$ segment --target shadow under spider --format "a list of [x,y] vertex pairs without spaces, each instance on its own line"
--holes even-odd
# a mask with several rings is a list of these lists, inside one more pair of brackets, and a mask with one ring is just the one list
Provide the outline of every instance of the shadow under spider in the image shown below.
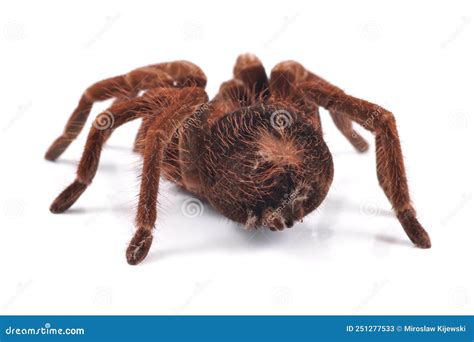
[[[278,248],[293,255],[301,253],[306,253],[308,248],[318,250],[334,241],[335,230],[331,228],[335,225],[337,218],[336,212],[342,208],[347,209],[348,202],[339,198],[328,198],[323,211],[312,213],[319,216],[317,227],[311,228],[311,220],[295,223],[295,227],[275,232],[263,227],[257,229],[247,230],[241,225],[225,218],[205,201],[202,201],[206,215],[212,219],[216,218],[214,225],[202,226],[209,229],[207,235],[213,237],[212,229],[225,225],[229,234],[227,238],[215,239],[179,247],[153,250],[145,262],[154,262],[178,254],[199,254],[210,250],[214,252],[221,250],[232,253],[236,253],[243,250],[270,247]],[[412,246],[410,242],[379,232],[343,230],[338,228],[338,232],[364,239],[372,239],[379,243],[408,247]],[[393,217],[392,213],[387,210],[380,210],[377,215]],[[190,198],[188,193],[178,187],[173,187],[177,193]],[[360,213],[360,207],[353,203],[349,208]]]
[[[103,162],[99,167],[100,171],[117,172],[119,166],[120,165]],[[54,162],[55,164],[64,165],[74,166],[75,169],[78,165],[80,160],[66,159],[62,158],[55,161]]]
[[98,206],[94,207],[75,207],[68,210],[67,212],[63,213],[63,215],[81,215],[95,213],[101,213],[106,212],[119,213],[123,212],[124,208],[123,206]]

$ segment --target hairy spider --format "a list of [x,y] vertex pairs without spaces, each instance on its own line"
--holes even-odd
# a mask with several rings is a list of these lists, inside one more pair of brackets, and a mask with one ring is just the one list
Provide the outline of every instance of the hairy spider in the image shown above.
[[401,147],[393,114],[382,107],[352,96],[307,70],[298,62],[286,61],[273,67],[269,80],[261,61],[255,55],[245,54],[238,57],[233,73],[235,78],[222,84],[217,95],[210,102],[204,89],[207,81],[205,75],[199,67],[187,61],[178,61],[153,65],[137,69],[125,75],[104,80],[94,84],[85,91],[67,124],[63,133],[52,145],[46,154],[46,160],[56,160],[81,131],[94,102],[115,97],[115,101],[108,110],[98,115],[89,133],[84,151],[78,167],[76,180],[55,199],[50,209],[54,214],[64,212],[74,203],[91,183],[96,173],[102,148],[114,129],[132,120],[141,118],[142,122],[135,141],[135,150],[142,154],[144,159],[136,221],[136,232],[127,249],[126,256],[128,263],[137,264],[146,257],[152,242],[152,231],[156,222],[158,188],[161,175],[204,200],[225,216],[250,228],[266,227],[274,231],[288,228],[318,207],[325,197],[333,178],[333,164],[331,155],[324,141],[318,108],[322,107],[328,110],[336,126],[358,151],[365,152],[369,145],[352,127],[353,121],[375,134],[377,173],[379,183],[391,203],[399,221],[412,242],[422,248],[430,248],[430,237],[417,220],[415,210],[410,201]]

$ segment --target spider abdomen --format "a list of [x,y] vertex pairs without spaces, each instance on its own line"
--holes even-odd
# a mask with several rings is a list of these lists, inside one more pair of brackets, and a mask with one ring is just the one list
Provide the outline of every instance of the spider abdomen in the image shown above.
[[287,107],[260,105],[240,109],[223,117],[211,127],[205,143],[205,151],[200,162],[201,175],[208,201],[226,217],[250,227],[267,226],[272,229],[281,229],[292,226],[294,221],[300,220],[319,205],[325,197],[333,178],[333,167],[331,155],[318,130],[301,117],[300,113]]

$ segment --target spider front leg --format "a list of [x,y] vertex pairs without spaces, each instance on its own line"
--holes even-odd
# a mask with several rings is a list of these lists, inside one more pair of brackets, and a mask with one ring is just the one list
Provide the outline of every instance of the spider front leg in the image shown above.
[[77,137],[82,130],[94,103],[112,98],[116,98],[114,104],[121,103],[138,95],[140,91],[161,87],[183,87],[195,85],[205,88],[207,80],[205,75],[199,67],[187,61],[177,61],[153,65],[136,69],[127,74],[106,79],[98,82],[87,88],[65,126],[63,134],[55,140],[46,153],[45,158],[52,161],[57,159]]
[[144,259],[148,253],[152,242],[152,231],[155,225],[157,214],[157,200],[161,169],[165,147],[170,141],[178,126],[196,110],[197,106],[208,101],[207,96],[203,89],[199,88],[198,87],[182,93],[181,96],[175,99],[175,104],[167,108],[161,117],[154,118],[150,125],[146,134],[144,146],[142,152],[144,157],[138,206],[135,222],[137,229],[126,251],[127,262],[132,265],[136,265]]
[[[291,100],[294,94],[298,92],[297,84],[303,82],[311,82],[316,86],[325,88],[329,87],[333,89],[337,92],[344,92],[322,78],[304,68],[300,63],[293,61],[285,61],[276,65],[272,70],[270,80],[270,89],[273,96],[282,99],[289,98]],[[364,152],[368,150],[369,146],[365,140],[353,127],[353,121],[346,115],[330,110],[329,112],[335,125],[338,129],[354,147],[358,152]],[[302,109],[306,112],[314,112],[314,108],[308,107],[312,109]],[[316,115],[319,121],[319,115],[316,108]],[[304,104],[304,98],[300,98]]]
[[306,96],[328,110],[343,114],[376,135],[376,154],[379,182],[394,209],[401,224],[411,241],[417,246],[423,248],[431,247],[430,239],[428,234],[417,220],[415,210],[411,204],[400,142],[393,114],[385,109],[367,101],[356,98],[346,94],[341,90],[331,85],[324,85],[313,82],[303,82],[297,86],[301,91],[301,96]]
[[[148,92],[145,96],[136,98],[113,106],[106,112],[98,115],[96,120],[97,124],[92,125],[86,143],[81,159],[78,166],[76,180],[63,191],[53,202],[49,210],[54,213],[61,213],[69,209],[92,182],[97,171],[103,146],[114,130],[125,123],[140,117],[155,116],[169,103],[176,100],[179,89],[169,88],[158,88]],[[101,127],[100,121],[104,118],[110,118],[111,115],[113,119],[113,127]]]
[[61,213],[65,211],[73,205],[91,182],[96,174],[102,149],[105,142],[110,136],[113,130],[125,123],[135,119],[142,115],[146,109],[147,105],[143,98],[136,98],[128,102],[120,103],[111,107],[108,111],[97,116],[96,121],[99,122],[103,118],[112,116],[113,120],[113,127],[105,127],[102,130],[100,124],[95,124],[91,127],[81,159],[78,166],[76,180],[65,189],[53,202],[50,208],[51,213]]
[[252,95],[253,99],[257,101],[261,98],[265,99],[269,96],[268,87],[268,78],[264,66],[258,57],[252,54],[247,53],[239,56],[236,61],[233,72],[234,74],[234,78],[242,81]]
[[91,110],[94,102],[106,100],[112,98],[117,98],[116,103],[123,103],[127,97],[132,97],[137,90],[145,89],[150,86],[168,86],[172,85],[172,79],[164,72],[158,73],[154,71],[137,69],[129,74],[110,78],[98,82],[91,86],[85,91],[80,100],[78,105],[67,122],[62,135],[57,138],[49,148],[45,155],[45,158],[52,161],[57,159],[79,135],[83,128]]

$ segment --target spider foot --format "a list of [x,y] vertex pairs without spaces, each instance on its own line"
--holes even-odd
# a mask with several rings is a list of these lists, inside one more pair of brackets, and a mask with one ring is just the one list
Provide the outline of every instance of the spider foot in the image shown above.
[[[273,231],[282,230],[285,228],[285,224],[283,216],[279,212],[271,210],[272,209],[266,209],[263,214],[262,220],[262,224],[263,226],[268,228]],[[293,224],[292,222],[291,225]]]
[[76,180],[63,191],[53,202],[50,207],[50,211],[53,213],[62,213],[71,207],[86,189],[87,185]]
[[261,221],[263,226],[268,228],[273,231],[282,230],[286,227],[286,228],[290,228],[294,226],[295,221],[302,221],[304,214],[304,210],[302,205],[298,205],[293,208],[282,208],[275,210],[268,208],[264,210]]
[[410,210],[406,210],[401,212],[397,214],[397,216],[410,240],[418,247],[423,248],[431,248],[431,243],[430,238],[428,234],[421,225],[416,218],[414,212]]
[[362,138],[359,139],[357,139],[354,143],[355,148],[356,148],[359,153],[363,153],[369,150],[369,144]]
[[126,251],[126,255],[127,261],[130,265],[135,265],[141,262],[147,255],[151,246],[153,239],[152,233],[150,229],[139,228],[130,243]]
[[45,159],[51,161],[55,161],[66,149],[69,145],[71,141],[71,140],[63,136],[60,136],[55,140],[49,148],[45,155]]

